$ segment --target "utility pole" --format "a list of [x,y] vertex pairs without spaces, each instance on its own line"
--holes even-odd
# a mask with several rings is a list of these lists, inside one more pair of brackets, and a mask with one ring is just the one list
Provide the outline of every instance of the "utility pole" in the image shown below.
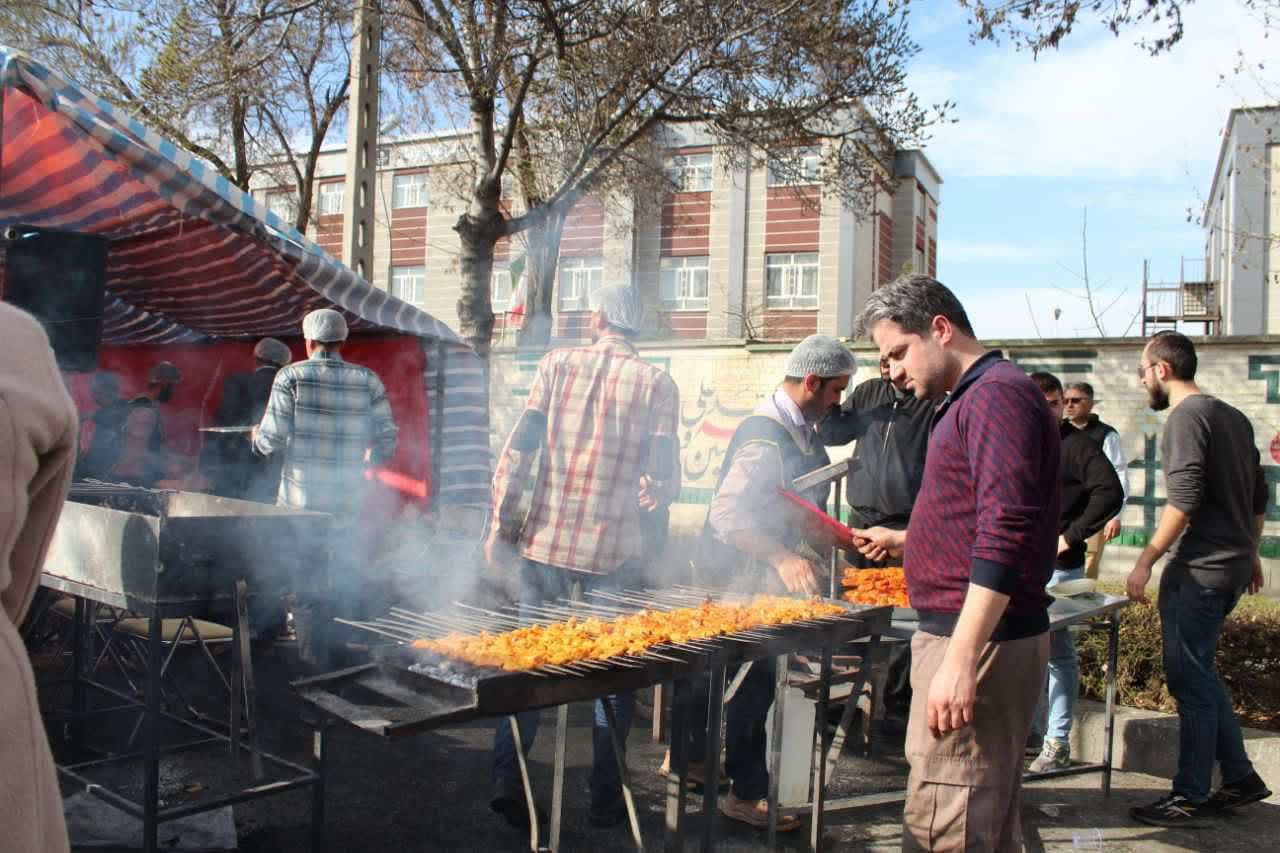
[[376,192],[380,51],[381,22],[378,0],[356,0],[351,58],[343,232],[343,262],[364,279],[371,280],[373,271],[374,196]]

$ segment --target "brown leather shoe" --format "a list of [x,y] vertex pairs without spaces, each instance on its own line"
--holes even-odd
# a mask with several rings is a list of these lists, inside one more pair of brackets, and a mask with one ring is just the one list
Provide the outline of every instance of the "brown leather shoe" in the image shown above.
[[[707,775],[705,763],[689,760],[687,767],[685,783],[690,787],[700,787],[706,784]],[[670,751],[668,750],[658,771],[659,775],[665,777],[670,776]],[[718,790],[724,790],[730,784],[730,780],[722,766],[718,771]]]
[[[720,811],[725,817],[745,823],[755,828],[764,830],[768,828],[768,799],[753,801],[743,800],[730,793],[720,801]],[[777,832],[789,832],[799,829],[802,823],[798,816],[779,814],[777,821]]]

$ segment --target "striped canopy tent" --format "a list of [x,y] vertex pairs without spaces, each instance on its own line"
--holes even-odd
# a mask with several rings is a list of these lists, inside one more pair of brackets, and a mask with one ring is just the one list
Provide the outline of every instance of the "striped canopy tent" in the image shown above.
[[109,240],[102,335],[103,350],[212,345],[234,341],[247,350],[260,337],[298,338],[303,315],[318,307],[341,310],[350,325],[353,340],[411,339],[421,353],[422,376],[413,410],[427,422],[409,425],[429,445],[430,470],[419,472],[442,503],[483,505],[487,500],[489,462],[486,370],[476,353],[441,321],[371,285],[202,161],[101,99],[88,94],[26,55],[0,45],[0,229],[18,224],[98,235]]

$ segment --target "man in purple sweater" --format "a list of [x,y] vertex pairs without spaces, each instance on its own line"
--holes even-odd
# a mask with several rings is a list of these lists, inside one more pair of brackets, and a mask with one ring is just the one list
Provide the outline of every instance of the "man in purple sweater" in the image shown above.
[[1044,680],[1049,651],[1047,583],[1058,543],[1060,443],[1058,426],[1041,393],[1021,369],[980,344],[956,296],[931,277],[910,274],[871,294],[858,321],[859,333],[870,336],[889,365],[893,381],[923,399],[948,395],[935,415],[921,488],[906,532],[877,528],[856,531],[862,552],[874,560],[902,552],[909,595],[921,621],[912,642],[912,701],[905,750],[911,768],[904,817],[904,851],[954,849],[1007,851],[1022,850],[1019,802],[1023,750]]

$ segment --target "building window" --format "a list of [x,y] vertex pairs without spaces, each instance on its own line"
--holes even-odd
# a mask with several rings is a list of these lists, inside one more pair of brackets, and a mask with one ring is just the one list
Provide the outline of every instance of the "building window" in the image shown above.
[[781,157],[771,158],[769,162],[767,180],[768,186],[792,186],[818,183],[820,177],[821,153],[817,147],[808,147],[794,150]]
[[345,189],[345,184],[341,182],[320,183],[318,198],[318,215],[339,215],[343,213]]
[[660,263],[660,297],[665,308],[669,310],[705,311],[708,307],[709,257],[663,257]]
[[712,187],[712,154],[676,155],[667,160],[667,176],[678,192],[709,192]]
[[512,286],[511,273],[509,267],[495,265],[491,274],[491,308],[496,313],[504,313],[510,310],[512,295]]
[[425,173],[415,173],[411,174],[398,174],[393,177],[392,209],[415,208],[428,207],[429,200],[427,180],[429,176]]
[[770,254],[766,256],[766,307],[772,309],[816,309],[818,305],[818,253],[789,253],[785,254]]
[[559,305],[560,311],[584,311],[590,309],[589,296],[600,288],[603,282],[603,258],[560,258],[558,279]]
[[293,226],[297,220],[297,201],[293,190],[275,190],[266,192],[265,203],[267,209],[288,225]]
[[391,295],[411,304],[421,304],[425,297],[425,266],[421,265],[411,266],[393,267],[391,271]]

